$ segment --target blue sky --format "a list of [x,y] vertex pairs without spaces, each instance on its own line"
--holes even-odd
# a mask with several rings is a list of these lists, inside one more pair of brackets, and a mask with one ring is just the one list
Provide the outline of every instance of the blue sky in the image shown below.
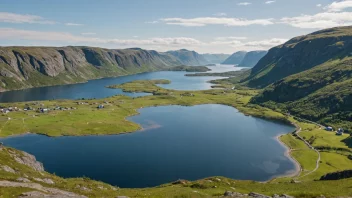
[[103,47],[116,49],[121,48],[138,47],[163,51],[185,48],[204,53],[232,53],[239,50],[247,50],[268,49],[284,42],[293,37],[312,32],[321,29],[343,25],[352,25],[352,0],[263,0],[99,0],[14,0],[0,0],[0,46],[19,45],[61,46],[72,45],[83,45]]

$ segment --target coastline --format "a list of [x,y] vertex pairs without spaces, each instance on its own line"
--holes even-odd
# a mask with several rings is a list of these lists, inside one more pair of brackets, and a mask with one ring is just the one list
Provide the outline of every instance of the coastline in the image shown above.
[[289,133],[287,134],[282,134],[275,137],[275,140],[281,145],[286,148],[286,150],[284,154],[287,157],[293,162],[295,166],[295,170],[292,173],[280,175],[276,176],[269,180],[267,181],[269,182],[279,178],[294,178],[298,176],[302,173],[302,168],[300,163],[291,155],[292,151],[292,149],[281,140],[281,137],[287,135],[291,134]]

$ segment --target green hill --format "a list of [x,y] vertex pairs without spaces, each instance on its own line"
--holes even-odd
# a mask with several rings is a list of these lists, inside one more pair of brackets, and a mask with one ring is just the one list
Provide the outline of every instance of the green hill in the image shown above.
[[269,50],[268,54],[262,58],[252,70],[250,76],[246,79],[248,86],[262,88],[281,79],[294,74],[305,71],[322,64],[330,60],[343,59],[344,57],[351,56],[352,46],[352,26],[340,27],[323,30],[306,35],[294,38],[282,45],[280,45]]
[[339,28],[327,29],[304,36],[295,38],[288,42],[269,51],[268,55],[263,58],[252,70],[251,74],[245,82],[250,86],[259,87],[263,87],[267,86],[262,93],[252,99],[252,102],[260,104],[276,109],[283,109],[295,115],[336,127],[342,127],[350,131],[352,131],[352,57],[352,27],[341,27]]

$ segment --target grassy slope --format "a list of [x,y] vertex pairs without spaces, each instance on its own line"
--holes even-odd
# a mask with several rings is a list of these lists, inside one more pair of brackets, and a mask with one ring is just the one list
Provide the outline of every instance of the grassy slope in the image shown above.
[[286,77],[295,74],[308,70],[324,63],[330,60],[342,59],[345,57],[351,56],[352,44],[351,40],[352,36],[352,26],[345,27],[341,27],[322,30],[311,34],[294,38],[282,45],[270,49],[267,55],[261,59],[258,63],[252,70],[250,76],[246,78],[246,82],[249,86],[262,88]]
[[288,77],[281,80],[266,88],[262,93],[255,97],[252,102],[272,108],[281,107],[279,108],[301,117],[320,122],[327,125],[331,125],[336,128],[341,127],[347,130],[352,130],[352,124],[350,120],[352,113],[352,56],[341,60],[330,61],[314,68]]

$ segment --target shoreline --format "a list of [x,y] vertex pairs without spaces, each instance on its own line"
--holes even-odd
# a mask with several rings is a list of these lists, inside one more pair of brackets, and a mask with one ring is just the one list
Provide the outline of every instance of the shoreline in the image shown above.
[[300,175],[302,171],[302,167],[300,163],[291,155],[292,151],[292,149],[282,141],[281,140],[280,138],[285,135],[288,135],[293,132],[290,132],[290,133],[278,135],[275,138],[276,141],[281,145],[286,148],[286,150],[284,154],[287,157],[294,163],[295,169],[292,173],[288,174],[275,176],[275,177],[270,180],[267,181],[269,182],[279,178],[283,178],[287,177],[288,178],[292,178],[292,179]]
[[[267,183],[275,180],[281,178],[286,178],[285,177],[294,179],[294,177],[298,176],[302,171],[300,163],[294,158],[291,154],[292,149],[282,141],[281,141],[280,137],[285,136],[283,135],[288,135],[293,132],[288,132],[290,133],[281,134],[274,137],[275,140],[282,146],[286,148],[286,151],[284,152],[284,156],[288,157],[291,162],[293,162],[295,169],[291,171],[277,175],[272,176],[272,177],[267,180],[263,181],[254,181],[256,182]],[[46,134],[27,132],[20,134],[16,135],[12,135],[5,137],[0,137],[0,142],[2,139],[18,137],[28,135],[34,134],[35,135],[42,135],[50,138],[63,137],[78,137],[97,136],[95,137],[104,136],[111,136],[124,135],[133,133],[138,132],[143,132],[144,127],[142,127],[139,123],[135,123],[140,127],[138,129],[133,131],[123,132],[115,134],[83,135],[72,136],[68,135],[54,136],[50,136]],[[136,113],[135,113],[124,118],[124,119],[128,121],[133,122],[134,121],[127,119],[130,117],[136,116],[141,114],[139,110],[139,109],[150,108],[155,108],[163,106],[183,106],[185,107],[190,106],[209,105],[207,104],[185,105],[181,105],[173,104],[169,105],[165,104],[164,105],[156,106],[147,106],[136,109]],[[297,129],[297,126],[296,126],[291,123],[289,124],[287,120],[281,120],[272,119],[260,116],[250,115],[248,116],[252,116],[256,118],[261,119],[267,120],[293,126]],[[237,113],[241,113],[244,115],[248,115],[232,105],[215,103],[210,103],[208,104],[213,104],[222,105],[234,108],[239,112]]]

